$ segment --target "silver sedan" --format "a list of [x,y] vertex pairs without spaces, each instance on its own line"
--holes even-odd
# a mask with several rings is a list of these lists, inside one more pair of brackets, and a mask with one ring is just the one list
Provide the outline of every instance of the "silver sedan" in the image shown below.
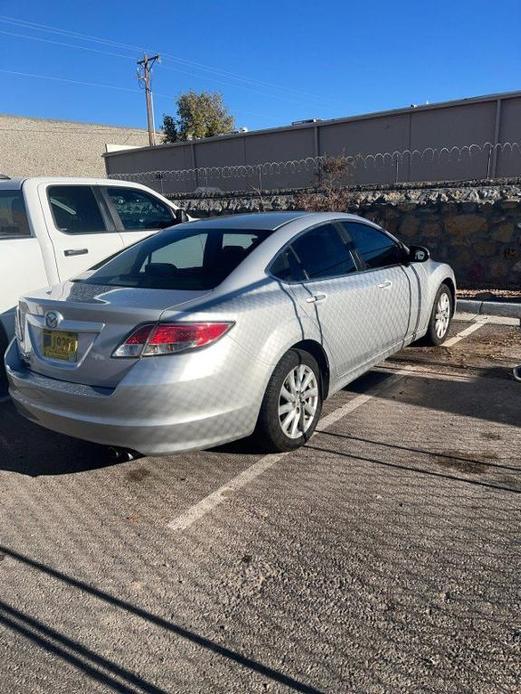
[[209,447],[254,434],[265,448],[277,451],[290,450],[307,442],[318,421],[323,400],[393,353],[420,338],[439,345],[447,335],[455,304],[455,277],[449,265],[432,261],[426,248],[406,246],[377,225],[356,216],[339,213],[286,212],[223,217],[182,224],[135,244],[75,279],[20,299],[16,335],[5,356],[11,396],[21,413],[44,427],[69,435],[146,454],[162,454]]

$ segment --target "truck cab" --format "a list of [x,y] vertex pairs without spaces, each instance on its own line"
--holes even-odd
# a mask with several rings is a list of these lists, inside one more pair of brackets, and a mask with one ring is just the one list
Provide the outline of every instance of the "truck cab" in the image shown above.
[[56,177],[0,179],[0,354],[4,351],[14,332],[15,311],[19,296],[27,292],[61,282],[82,272],[111,255],[143,238],[187,219],[185,214],[164,197],[143,185],[118,180]]

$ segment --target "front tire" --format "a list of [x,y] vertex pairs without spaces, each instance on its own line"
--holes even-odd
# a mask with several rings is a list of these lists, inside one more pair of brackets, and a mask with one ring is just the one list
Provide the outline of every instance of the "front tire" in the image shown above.
[[436,346],[441,345],[447,338],[453,313],[453,299],[451,289],[445,284],[441,284],[436,295],[430,319],[427,333],[425,337],[425,344]]
[[276,367],[267,386],[260,411],[257,426],[254,435],[257,441],[263,448],[273,452],[282,452],[296,449],[303,445],[312,436],[321,413],[322,403],[320,370],[314,357],[304,350],[291,349],[282,358]]

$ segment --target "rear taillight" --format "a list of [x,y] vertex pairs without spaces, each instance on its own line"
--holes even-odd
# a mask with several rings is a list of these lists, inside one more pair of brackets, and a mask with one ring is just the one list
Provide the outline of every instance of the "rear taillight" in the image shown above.
[[112,357],[140,357],[172,354],[204,347],[218,340],[232,327],[233,323],[229,322],[181,322],[179,323],[163,323],[143,325],[136,329],[113,353]]

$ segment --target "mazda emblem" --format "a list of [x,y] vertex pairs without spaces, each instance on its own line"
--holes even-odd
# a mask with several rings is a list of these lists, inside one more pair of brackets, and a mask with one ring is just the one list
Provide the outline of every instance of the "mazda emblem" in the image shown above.
[[48,311],[46,315],[45,321],[48,328],[53,329],[57,327],[60,321],[61,316],[56,312],[52,311]]

